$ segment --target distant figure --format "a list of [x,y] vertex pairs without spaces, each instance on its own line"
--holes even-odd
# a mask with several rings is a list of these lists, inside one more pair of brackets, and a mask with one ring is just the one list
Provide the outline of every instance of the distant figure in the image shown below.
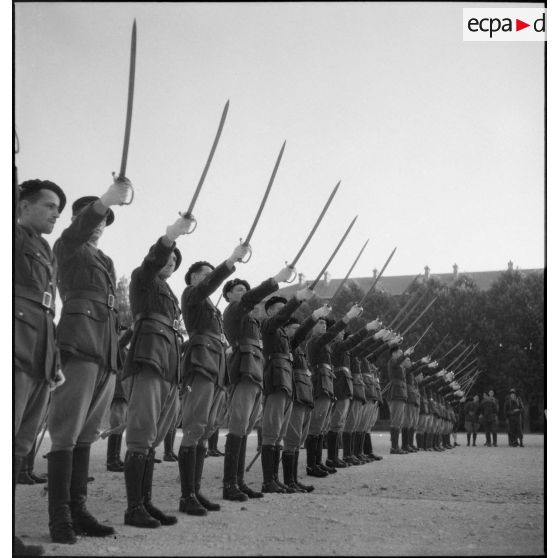
[[522,428],[522,423],[523,405],[521,400],[516,394],[515,389],[511,389],[509,394],[504,404],[504,411],[508,424],[509,445],[516,448],[518,445],[523,448],[522,437],[523,439]]
[[[488,393],[489,394],[483,393],[483,400],[480,404],[479,411],[479,419],[483,419],[486,439],[486,446],[490,447],[492,446],[497,447],[497,440],[498,418],[499,406],[498,402],[494,397],[494,392],[491,388]],[[492,436],[492,444],[491,441],[491,434]]]
[[467,435],[467,446],[470,446],[471,438],[471,434],[473,441],[472,445],[476,447],[476,442],[478,427],[479,396],[476,395],[468,400],[464,407],[465,423],[465,427]]

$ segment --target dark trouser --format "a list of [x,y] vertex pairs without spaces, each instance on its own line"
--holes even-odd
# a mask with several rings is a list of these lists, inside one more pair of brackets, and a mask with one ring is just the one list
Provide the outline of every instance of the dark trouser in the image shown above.
[[521,421],[519,416],[512,416],[509,420],[509,428],[511,440],[512,445],[518,445],[518,438],[522,438],[521,425]]
[[491,445],[491,433],[492,435],[492,441],[493,439],[492,446],[497,444],[497,421],[487,421],[486,419],[484,425],[485,429],[485,434],[487,445]]
[[298,450],[305,441],[308,431],[312,409],[306,405],[296,402],[294,402],[286,434],[284,438],[285,451],[293,453]]
[[169,429],[174,424],[178,408],[178,386],[165,381],[160,375],[149,367],[145,366],[136,374],[123,380],[122,385],[128,400],[128,406],[126,426],[126,441],[128,451],[147,455],[151,448],[155,449],[162,441]]

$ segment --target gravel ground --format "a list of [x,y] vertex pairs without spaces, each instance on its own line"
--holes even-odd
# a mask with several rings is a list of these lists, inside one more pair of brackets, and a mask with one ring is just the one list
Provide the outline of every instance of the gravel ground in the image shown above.
[[[540,435],[526,435],[524,448],[509,448],[505,436],[500,436],[501,445],[496,448],[483,447],[483,437],[479,437],[480,447],[466,447],[464,433],[457,436],[460,446],[442,453],[431,452],[389,456],[389,434],[373,433],[374,450],[385,457],[382,461],[342,470],[324,479],[306,477],[303,466],[299,466],[301,481],[317,487],[312,494],[266,495],[263,499],[237,503],[220,500],[223,457],[206,458],[203,485],[206,496],[219,502],[223,508],[201,519],[176,512],[180,495],[177,464],[164,462],[156,465],[153,500],[164,512],[178,514],[178,525],[147,530],[124,526],[123,519],[126,504],[123,474],[106,472],[105,467],[106,440],[93,445],[90,473],[96,480],[89,485],[89,509],[99,519],[115,526],[118,535],[104,539],[80,537],[76,545],[52,544],[48,534],[47,501],[42,485],[28,486],[18,485],[15,505],[16,531],[25,543],[43,544],[47,555],[143,556],[288,555],[544,555],[544,438]],[[261,484],[261,465],[258,461],[247,476],[247,483],[258,489]],[[250,435],[247,461],[255,454],[256,436]],[[37,458],[36,472],[46,472],[46,459]],[[45,454],[50,444],[47,437],[40,453]],[[223,450],[225,432],[221,431],[219,446]],[[180,430],[177,434],[176,450],[180,442]],[[302,450],[301,463],[306,460]]]

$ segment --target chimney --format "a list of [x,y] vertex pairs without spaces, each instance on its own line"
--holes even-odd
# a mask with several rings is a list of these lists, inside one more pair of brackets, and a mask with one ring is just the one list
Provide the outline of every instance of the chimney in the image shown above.
[[424,268],[424,276],[425,282],[428,281],[429,277],[430,269],[428,265],[427,264]]
[[513,271],[513,262],[510,260],[507,265],[508,272],[509,271]]
[[377,268],[374,268],[373,271],[373,279],[375,280],[377,278],[378,272]]
[[457,280],[458,276],[458,265],[454,263],[453,266],[453,279],[454,281]]
[[331,274],[326,270],[323,275],[326,286],[329,285],[331,277]]
[[306,278],[304,274],[302,273],[298,273],[299,286],[305,282]]

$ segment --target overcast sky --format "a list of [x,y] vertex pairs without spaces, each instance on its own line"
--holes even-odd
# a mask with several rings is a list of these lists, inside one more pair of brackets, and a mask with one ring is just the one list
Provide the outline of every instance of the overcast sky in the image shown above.
[[[136,187],[134,204],[116,209],[116,222],[106,232],[99,246],[114,259],[118,276],[129,275],[167,225],[187,208],[210,149],[224,103],[230,98],[230,108],[222,137],[194,212],[200,224],[194,234],[179,240],[185,263],[170,284],[180,296],[188,264],[199,259],[220,263],[250,227],[282,142],[287,139],[285,154],[253,241],[254,258],[237,273],[255,283],[274,273],[297,252],[337,180],[342,180],[338,194],[297,268],[310,279],[319,271],[353,216],[360,215],[349,237],[329,269],[333,277],[343,276],[366,238],[372,239],[353,276],[372,275],[396,245],[398,249],[385,275],[417,274],[428,264],[433,273],[451,272],[454,262],[464,271],[504,269],[510,258],[518,268],[544,267],[544,71],[543,43],[517,42],[462,42],[462,8],[476,4],[443,3],[269,4],[186,4],[18,3],[15,7],[15,116],[21,147],[17,160],[20,181],[36,177],[56,181],[65,191],[71,204],[78,196],[103,193],[120,165],[125,118],[131,25],[137,19],[138,35],[135,99],[127,174]],[[68,208],[48,239],[52,244],[70,220]]]

